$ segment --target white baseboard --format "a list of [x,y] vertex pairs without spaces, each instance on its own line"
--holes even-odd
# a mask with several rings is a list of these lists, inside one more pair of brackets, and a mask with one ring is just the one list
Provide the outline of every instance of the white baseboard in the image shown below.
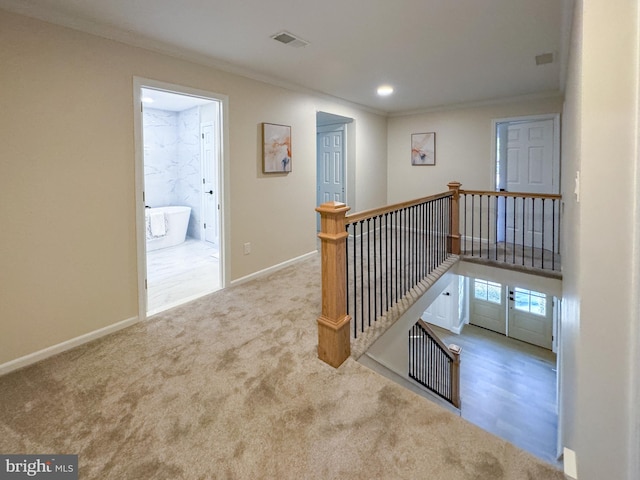
[[108,326],[71,339],[5,363],[0,365],[0,376],[30,365],[63,352],[131,326],[139,321],[138,317],[133,317]]
[[312,257],[318,254],[318,251],[316,250],[303,255],[298,257],[296,257],[281,263],[256,272],[232,281],[230,282],[230,286],[238,285],[275,272],[286,267],[299,262],[303,261]]
[[565,447],[563,452],[564,468],[564,472],[567,477],[573,479],[578,479],[577,474],[576,455],[574,451]]
[[461,325],[451,327],[450,330],[452,333],[460,335],[459,334],[461,333],[463,326],[463,324],[459,324]]

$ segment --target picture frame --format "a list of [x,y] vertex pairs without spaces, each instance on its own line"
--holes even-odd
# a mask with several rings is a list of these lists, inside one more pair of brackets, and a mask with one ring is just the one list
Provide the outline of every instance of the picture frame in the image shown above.
[[262,135],[263,139],[262,143],[263,163],[263,173],[287,173],[291,172],[292,166],[291,143],[291,126],[268,123],[262,123]]
[[436,165],[435,132],[429,132],[425,133],[415,133],[411,135],[411,164],[415,166],[431,166]]

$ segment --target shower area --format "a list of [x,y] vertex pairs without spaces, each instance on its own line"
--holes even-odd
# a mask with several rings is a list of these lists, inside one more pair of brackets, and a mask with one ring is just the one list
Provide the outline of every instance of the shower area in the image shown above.
[[220,153],[220,103],[215,100],[142,87],[142,122],[144,149],[144,183],[147,295],[147,314],[152,315],[212,292],[221,287],[220,263],[219,173]]

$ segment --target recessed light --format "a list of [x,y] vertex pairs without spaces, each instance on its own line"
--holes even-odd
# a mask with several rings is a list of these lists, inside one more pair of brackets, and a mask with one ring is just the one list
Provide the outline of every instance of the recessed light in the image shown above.
[[381,96],[386,96],[391,95],[394,91],[393,87],[389,85],[383,85],[377,88],[377,94]]

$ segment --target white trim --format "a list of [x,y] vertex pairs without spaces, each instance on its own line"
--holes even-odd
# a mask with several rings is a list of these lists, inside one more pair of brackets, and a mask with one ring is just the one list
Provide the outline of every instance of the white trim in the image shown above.
[[230,252],[226,246],[230,244],[229,211],[230,200],[229,195],[230,176],[229,137],[228,119],[229,101],[228,96],[221,94],[141,77],[133,76],[134,118],[135,166],[136,229],[137,251],[138,285],[138,317],[142,320],[147,319],[147,291],[145,286],[146,274],[146,239],[144,229],[145,202],[144,197],[144,168],[143,123],[141,108],[141,88],[148,88],[161,90],[178,94],[204,98],[219,102],[220,106],[219,113],[221,121],[221,131],[220,146],[221,158],[219,166],[218,188],[220,201],[222,205],[218,219],[220,227],[219,236],[220,284],[222,289],[227,286],[227,280],[230,276]]
[[0,365],[0,376],[7,374],[11,372],[28,366],[53,356],[116,332],[140,322],[138,317],[133,317],[71,339],[13,360]]
[[265,269],[258,271],[235,280],[231,281],[229,285],[234,286],[239,285],[263,276],[274,273],[277,271],[294,264],[308,259],[318,254],[318,251],[316,250],[288,260],[279,264],[274,265]]

